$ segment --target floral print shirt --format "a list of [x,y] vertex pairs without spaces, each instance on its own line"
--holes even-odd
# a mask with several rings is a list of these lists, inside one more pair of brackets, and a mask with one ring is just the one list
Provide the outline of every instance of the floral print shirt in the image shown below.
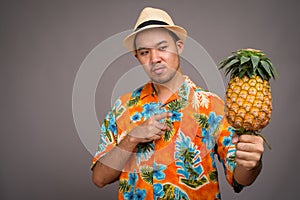
[[130,130],[147,119],[152,115],[167,111],[172,113],[172,116],[163,120],[171,129],[165,132],[161,139],[147,143],[139,144],[136,149],[127,162],[119,178],[119,199],[132,200],[155,199],[220,199],[217,170],[215,162],[216,157],[223,165],[227,181],[233,186],[237,193],[243,188],[233,180],[233,172],[235,168],[234,158],[236,149],[234,144],[230,143],[234,132],[233,128],[229,126],[224,115],[224,105],[222,100],[215,94],[205,91],[197,86],[185,75],[185,81],[176,93],[174,93],[163,105],[159,100],[155,93],[152,83],[150,82],[130,93],[122,96],[117,100],[111,112],[108,113],[101,128],[99,146],[93,161],[93,165],[103,156],[119,143]]

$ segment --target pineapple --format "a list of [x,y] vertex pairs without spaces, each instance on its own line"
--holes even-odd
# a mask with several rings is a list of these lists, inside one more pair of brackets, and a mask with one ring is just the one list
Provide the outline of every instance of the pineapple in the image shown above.
[[253,49],[242,49],[235,52],[220,63],[220,69],[225,68],[225,75],[230,74],[230,80],[226,89],[225,112],[229,124],[235,128],[237,133],[242,134],[250,134],[254,133],[261,136],[260,131],[269,124],[272,112],[272,103],[271,88],[269,82],[271,78],[275,79],[278,75],[276,70],[271,62],[262,51]]

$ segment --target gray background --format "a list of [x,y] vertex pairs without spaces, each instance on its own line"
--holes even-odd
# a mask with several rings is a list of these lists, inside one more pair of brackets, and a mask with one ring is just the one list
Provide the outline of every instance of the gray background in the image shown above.
[[[224,175],[220,172],[222,199],[296,199],[298,194],[299,164],[298,146],[300,137],[297,122],[299,118],[299,65],[299,1],[257,1],[141,1],[61,1],[57,0],[49,1],[27,1],[1,0],[0,5],[0,84],[1,90],[0,189],[0,199],[6,200],[23,199],[116,199],[117,184],[113,184],[102,189],[98,189],[92,184],[90,166],[92,156],[86,149],[76,131],[72,115],[72,90],[77,71],[86,56],[99,43],[112,35],[132,28],[141,9],[149,5],[166,9],[173,17],[174,21],[188,30],[190,36],[197,41],[205,48],[216,63],[238,48],[253,47],[264,50],[277,68],[280,74],[280,79],[271,82],[274,101],[274,110],[271,122],[264,132],[273,148],[272,152],[266,149],[263,160],[264,166],[262,173],[253,185],[239,194],[234,194],[224,179]],[[113,85],[122,74],[138,63],[129,54],[121,57],[111,65],[100,80],[96,96],[96,110],[100,121],[109,109]]]

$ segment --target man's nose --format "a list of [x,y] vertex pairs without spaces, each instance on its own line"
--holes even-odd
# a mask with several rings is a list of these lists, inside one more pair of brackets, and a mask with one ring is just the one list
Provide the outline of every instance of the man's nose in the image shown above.
[[156,49],[152,49],[150,55],[151,63],[159,63],[161,60],[160,54],[158,50]]

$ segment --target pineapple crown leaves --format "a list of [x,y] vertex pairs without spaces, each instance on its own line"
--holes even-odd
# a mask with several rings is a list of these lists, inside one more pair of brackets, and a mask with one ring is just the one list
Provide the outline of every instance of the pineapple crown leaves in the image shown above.
[[269,58],[267,58],[263,52],[259,50],[253,49],[247,48],[249,49],[241,49],[232,53],[232,55],[231,55],[222,61],[219,65],[219,69],[221,69],[225,68],[225,75],[228,75],[230,72],[230,77],[232,78],[237,76],[241,78],[246,75],[250,78],[250,77],[255,76],[259,76],[264,80],[266,80],[278,78],[278,74],[275,68]]

